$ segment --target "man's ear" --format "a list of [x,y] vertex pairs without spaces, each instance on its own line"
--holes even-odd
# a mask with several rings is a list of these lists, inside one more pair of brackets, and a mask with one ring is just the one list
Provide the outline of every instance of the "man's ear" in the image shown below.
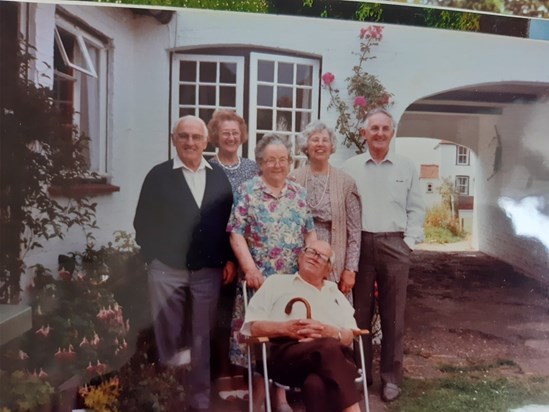
[[366,138],[366,129],[365,129],[362,127],[360,127],[359,130],[360,136],[364,138],[365,140]]

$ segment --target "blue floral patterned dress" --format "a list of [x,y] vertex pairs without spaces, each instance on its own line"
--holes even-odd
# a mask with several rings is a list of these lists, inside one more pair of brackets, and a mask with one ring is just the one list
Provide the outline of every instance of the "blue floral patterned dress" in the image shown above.
[[[287,180],[285,186],[278,197],[274,196],[266,186],[261,177],[257,176],[243,183],[235,194],[232,212],[227,227],[227,231],[242,235],[246,240],[251,256],[265,278],[273,274],[292,274],[296,272],[298,256],[304,244],[305,235],[315,229],[312,215],[306,203],[306,190],[297,183]],[[231,363],[242,366],[247,366],[244,347],[239,344],[239,333],[244,317],[243,293],[239,282],[233,315],[230,353]]]

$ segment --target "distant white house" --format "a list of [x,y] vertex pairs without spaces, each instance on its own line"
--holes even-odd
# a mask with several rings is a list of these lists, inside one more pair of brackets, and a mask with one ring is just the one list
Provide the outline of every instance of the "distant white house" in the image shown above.
[[[117,230],[133,231],[132,222],[143,177],[152,166],[171,157],[173,151],[169,142],[170,124],[179,116],[192,113],[207,119],[216,108],[231,108],[245,116],[251,137],[242,154],[252,158],[256,143],[265,133],[276,130],[293,138],[311,120],[320,118],[335,126],[338,112],[329,108],[330,94],[321,86],[321,73],[332,72],[335,76],[334,86],[343,91],[356,63],[360,31],[367,23],[327,19],[183,9],[153,10],[71,1],[63,3],[33,3],[1,2],[0,25],[3,44],[15,45],[22,36],[32,45],[37,59],[30,76],[55,90],[57,103],[74,114],[73,120],[90,135],[89,164],[104,179],[79,189],[93,196],[97,204],[97,244],[106,244]],[[439,145],[439,159],[421,164],[439,164],[439,176],[452,175],[462,192],[476,195],[476,210],[482,223],[477,240],[479,250],[507,261],[534,277],[549,279],[549,253],[538,240],[516,236],[511,220],[497,203],[502,195],[518,200],[529,195],[549,197],[548,150],[543,149],[549,127],[546,101],[549,96],[549,42],[537,40],[386,24],[380,44],[374,51],[376,58],[368,61],[368,72],[376,76],[394,96],[391,111],[399,125],[397,135],[442,138],[472,150],[468,153],[452,154],[448,145]],[[38,262],[54,268],[58,254],[83,249],[86,239],[83,232],[74,227],[63,240],[53,239],[25,259],[29,265]],[[341,144],[331,159],[336,167],[355,152]],[[479,162],[475,176],[457,162],[472,162],[474,152]],[[499,130],[500,138],[494,141],[495,129]]]
[[456,206],[462,226],[467,232],[472,233],[473,229],[473,211],[475,190],[474,189],[476,164],[476,155],[468,148],[445,140],[422,138],[396,138],[396,151],[412,159],[418,168],[420,183],[424,196],[426,207],[431,207],[441,203],[442,199],[439,189],[444,180],[451,182],[459,195]]

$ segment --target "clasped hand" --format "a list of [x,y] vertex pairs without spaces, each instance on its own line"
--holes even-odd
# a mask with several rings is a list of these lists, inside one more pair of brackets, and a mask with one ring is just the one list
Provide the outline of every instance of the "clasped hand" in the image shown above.
[[317,338],[334,336],[333,327],[324,324],[316,320],[310,319],[298,319],[285,322],[286,335],[301,342],[307,342]]

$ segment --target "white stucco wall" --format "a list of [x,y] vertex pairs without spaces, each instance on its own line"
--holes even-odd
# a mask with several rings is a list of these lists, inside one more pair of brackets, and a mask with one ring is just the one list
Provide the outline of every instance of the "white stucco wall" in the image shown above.
[[[330,71],[336,75],[335,87],[345,89],[344,79],[351,74],[359,44],[359,29],[368,24],[335,20],[180,9],[169,25],[162,25],[150,17],[137,17],[126,11],[92,5],[86,6],[67,5],[66,9],[83,19],[113,41],[113,60],[110,84],[111,109],[108,114],[112,183],[121,187],[121,192],[99,197],[97,220],[101,230],[94,233],[100,245],[112,239],[113,230],[133,231],[132,222],[139,190],[144,176],[153,165],[168,158],[169,111],[170,85],[169,81],[170,51],[202,46],[232,46],[245,45],[260,46],[318,56],[322,59],[322,72]],[[376,75],[388,90],[395,95],[391,110],[398,121],[410,103],[428,95],[468,85],[512,81],[549,83],[549,42],[490,35],[390,25],[386,25],[381,45],[373,50],[376,59],[367,63],[367,70]],[[481,165],[476,190],[478,201],[482,202],[478,215],[482,225],[479,242],[481,250],[528,268],[527,273],[540,276],[547,272],[547,256],[544,249],[513,235],[509,219],[496,207],[499,196],[508,195],[518,199],[528,193],[547,193],[546,181],[535,180],[529,189],[524,186],[528,176],[524,165],[518,164],[516,153],[524,153],[523,141],[528,143],[536,131],[541,141],[536,145],[547,147],[541,132],[549,127],[541,124],[532,133],[527,120],[534,105],[511,109],[498,118],[492,116],[458,117],[460,126],[452,131],[453,135],[444,135],[445,120],[414,116],[410,123],[417,133],[410,134],[398,129],[397,136],[432,136],[433,130],[445,138],[467,146],[478,152]],[[55,241],[47,243],[46,253],[36,253],[27,260],[54,265],[57,253],[81,248],[84,235],[74,230],[63,242]],[[494,122],[505,131],[504,162],[501,172],[486,183],[492,165],[490,144]],[[330,99],[326,90],[320,90],[320,117],[330,124],[335,124],[337,112],[326,109]],[[35,18],[36,32],[45,33],[52,29],[51,4],[43,4],[44,18]],[[332,159],[336,166],[353,154],[353,150],[340,147]]]

